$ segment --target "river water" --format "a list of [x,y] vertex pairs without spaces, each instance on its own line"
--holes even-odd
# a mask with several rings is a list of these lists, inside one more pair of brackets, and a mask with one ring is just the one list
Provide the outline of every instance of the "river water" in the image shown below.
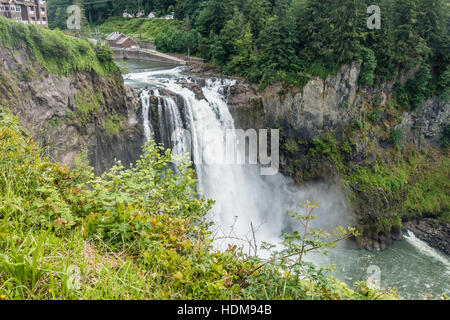
[[[216,248],[223,249],[230,244],[242,245],[246,250],[252,251],[251,241],[255,238],[258,246],[263,242],[269,242],[280,247],[280,235],[298,228],[287,215],[288,211],[302,212],[297,202],[316,201],[322,206],[313,213],[318,217],[314,226],[327,229],[339,225],[352,224],[345,200],[337,188],[324,182],[299,187],[294,185],[291,179],[280,174],[263,177],[259,165],[223,165],[224,148],[221,142],[226,134],[234,129],[234,121],[228,109],[227,102],[228,87],[234,84],[233,80],[207,79],[202,89],[205,99],[198,100],[195,93],[181,85],[180,80],[189,83],[194,81],[191,76],[183,73],[182,68],[172,68],[166,65],[144,64],[133,61],[126,61],[128,73],[124,77],[127,85],[143,88],[142,99],[145,135],[149,138],[153,130],[150,119],[152,115],[149,106],[150,96],[158,97],[157,115],[162,139],[166,145],[183,153],[189,152],[194,160],[201,192],[216,202],[208,218],[215,223],[214,235]],[[328,264],[336,261],[337,269],[334,275],[350,285],[357,281],[366,281],[369,276],[377,281],[381,287],[395,287],[400,295],[406,299],[438,298],[444,294],[450,294],[450,258],[417,239],[411,232],[405,230],[404,239],[393,244],[387,251],[369,251],[350,249],[345,246],[331,250],[328,256],[309,255],[307,259],[317,264]],[[178,99],[160,94],[162,88],[177,94]],[[188,131],[190,143],[186,144],[186,138],[182,131]],[[143,69],[159,68],[154,70],[143,71]],[[259,250],[258,255],[265,256]]]

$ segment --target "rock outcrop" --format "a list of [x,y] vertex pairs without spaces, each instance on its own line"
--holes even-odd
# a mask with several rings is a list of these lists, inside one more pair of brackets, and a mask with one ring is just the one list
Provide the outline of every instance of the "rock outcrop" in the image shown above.
[[432,246],[444,252],[448,255],[450,255],[450,245],[449,241],[450,237],[450,225],[447,223],[440,222],[430,219],[424,219],[420,220],[416,219],[408,220],[404,225],[404,227],[411,231],[420,239],[428,243]]
[[91,72],[78,72],[66,77],[49,73],[34,61],[26,49],[12,51],[4,48],[0,48],[0,94],[0,106],[10,109],[18,118],[34,139],[44,147],[50,157],[60,163],[73,166],[76,158],[85,152],[97,175],[113,165],[116,158],[126,165],[133,163],[140,157],[143,140],[141,115],[141,107],[137,92],[124,86],[120,77],[112,78],[103,77]]
[[[403,133],[397,142],[420,150],[422,148],[439,148],[444,128],[449,119],[450,103],[435,97],[428,99],[423,106],[414,112],[403,112],[390,104],[393,100],[395,82],[405,82],[410,77],[414,75],[413,71],[400,75],[390,83],[366,88],[359,88],[358,82],[360,67],[358,63],[342,67],[335,75],[329,75],[325,80],[318,77],[311,80],[302,88],[287,88],[280,84],[271,85],[261,92],[257,86],[241,81],[230,90],[229,105],[237,126],[244,129],[279,128],[281,133],[280,168],[282,172],[295,178],[298,183],[314,180],[327,180],[340,184],[343,189],[354,189],[348,195],[349,201],[353,203],[353,214],[360,223],[360,229],[364,235],[358,239],[359,246],[368,249],[385,249],[394,241],[402,238],[401,226],[391,222],[387,227],[377,225],[384,220],[393,221],[402,215],[390,212],[392,205],[381,192],[377,196],[381,201],[367,202],[367,198],[372,199],[374,195],[364,194],[363,190],[358,189],[358,184],[352,184],[341,179],[342,173],[349,174],[358,168],[369,166],[379,160],[390,162],[389,155],[395,151],[390,134],[395,128]],[[380,110],[379,114],[368,116]]]

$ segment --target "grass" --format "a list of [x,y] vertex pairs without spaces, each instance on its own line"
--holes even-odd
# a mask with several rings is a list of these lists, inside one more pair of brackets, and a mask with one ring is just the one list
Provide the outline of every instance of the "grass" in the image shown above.
[[110,137],[114,137],[116,135],[120,132],[121,124],[121,122],[125,120],[124,117],[120,117],[117,115],[110,115],[105,121],[105,132],[106,136]]
[[38,27],[34,25],[27,25],[4,18],[0,16],[0,42],[3,47],[8,48],[13,51],[24,49],[28,50],[32,57],[49,72],[60,75],[68,76],[77,71],[93,72],[103,76],[115,76],[120,75],[120,70],[114,61],[112,53],[108,48],[101,46],[95,46],[89,41],[67,36],[61,32]]
[[100,106],[104,103],[101,91],[95,93],[88,89],[82,89],[77,92],[75,96],[75,108],[76,106],[75,113],[76,117],[79,121],[80,126],[81,125],[87,122],[91,117],[91,116],[96,114],[100,110]]

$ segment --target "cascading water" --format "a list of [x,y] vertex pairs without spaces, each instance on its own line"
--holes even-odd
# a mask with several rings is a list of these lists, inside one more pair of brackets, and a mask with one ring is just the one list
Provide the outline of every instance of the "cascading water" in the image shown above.
[[[233,119],[227,105],[227,97],[230,92],[230,87],[235,84],[235,80],[219,79],[207,79],[202,90],[205,99],[198,100],[194,91],[182,86],[180,79],[187,83],[193,82],[180,74],[162,79],[160,77],[162,71],[139,74],[131,74],[130,79],[138,80],[146,77],[150,80],[146,83],[169,91],[177,95],[183,102],[184,124],[179,108],[173,98],[159,95],[161,90],[153,89],[154,95],[158,97],[158,122],[161,140],[169,147],[176,145],[184,152],[189,151],[195,164],[199,183],[199,188],[207,197],[215,200],[216,202],[209,218],[215,223],[216,246],[222,247],[232,243],[248,247],[255,233],[257,243],[270,242],[276,245],[280,242],[280,236],[283,232],[292,230],[287,211],[299,211],[298,202],[308,200],[315,201],[326,199],[327,207],[321,211],[333,208],[333,216],[340,216],[339,222],[343,223],[342,215],[345,211],[344,204],[335,193],[323,192],[325,185],[318,185],[302,190],[295,187],[291,180],[279,175],[262,177],[258,165],[246,165],[226,164],[226,159],[224,138],[233,133],[235,128]],[[239,146],[236,151],[244,159],[245,146],[239,144],[236,137],[231,135],[231,144]],[[190,132],[190,147],[185,144],[182,128]],[[331,221],[330,216],[323,220]]]
[[145,89],[144,89],[141,94],[141,100],[142,106],[144,134],[147,142],[150,138],[153,131],[153,128],[150,121],[151,117],[150,110],[150,98],[149,91]]
[[[298,201],[318,201],[322,207],[314,213],[318,216],[314,227],[328,228],[351,223],[344,198],[336,187],[323,183],[296,187],[291,180],[279,174],[272,176],[261,176],[259,165],[231,165],[226,163],[224,138],[230,130],[234,130],[234,122],[227,105],[227,98],[234,80],[207,79],[202,90],[205,99],[199,99],[195,92],[182,83],[193,83],[188,76],[182,74],[181,67],[169,70],[130,74],[126,78],[127,83],[131,85],[152,88],[154,96],[158,97],[158,118],[156,122],[161,140],[169,147],[174,148],[183,154],[189,152],[195,164],[200,189],[206,197],[216,201],[209,218],[215,222],[216,247],[223,249],[229,244],[243,245],[248,247],[255,231],[258,244],[263,241],[278,244],[282,233],[293,231],[296,227],[287,215],[287,211],[299,211]],[[330,257],[314,261],[318,263],[328,263],[335,260],[338,265],[337,276],[350,283],[367,279],[367,270],[374,265],[379,266],[382,272],[382,286],[397,286],[405,298],[421,298],[428,289],[437,294],[448,293],[449,287],[448,281],[438,277],[444,273],[448,275],[448,258],[440,255],[435,256],[435,263],[429,263],[430,253],[436,251],[423,243],[419,245],[411,235],[407,235],[407,240],[395,244],[386,252],[370,252],[340,248],[330,253]],[[144,90],[142,95],[145,133],[153,130],[147,116],[149,91]],[[416,271],[420,276],[411,271],[411,277],[405,277],[412,260],[415,264]],[[177,98],[162,93],[163,89],[174,94]],[[240,145],[237,152],[245,153],[245,146]],[[186,129],[190,135],[189,140],[181,133]]]

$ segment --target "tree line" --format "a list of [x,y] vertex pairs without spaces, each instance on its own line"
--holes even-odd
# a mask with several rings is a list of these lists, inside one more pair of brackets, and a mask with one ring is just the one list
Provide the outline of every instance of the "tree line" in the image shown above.
[[[398,89],[405,104],[416,106],[431,92],[449,97],[450,77],[450,34],[450,3],[445,0],[248,0],[140,0],[130,1],[118,0],[103,4],[85,5],[86,17],[91,23],[100,23],[110,15],[120,15],[125,10],[136,11],[143,7],[147,13],[154,9],[164,12],[174,9],[176,19],[183,20],[183,27],[174,26],[156,36],[155,42],[160,51],[190,53],[201,57],[217,66],[222,72],[245,77],[264,86],[275,81],[284,81],[301,86],[313,76],[325,76],[334,72],[343,64],[359,61],[362,65],[360,80],[361,85],[371,85],[391,80],[403,70],[419,68],[418,76]],[[367,7],[377,5],[381,10],[381,29],[371,29],[367,28]],[[64,2],[64,0],[49,0],[49,15],[52,2]]]
[[97,24],[102,23],[111,17],[123,16],[122,15],[124,11],[134,14],[142,10],[148,15],[151,12],[155,12],[160,15],[173,11],[175,7],[176,1],[174,0],[91,0],[47,0],[47,4],[49,23],[50,28],[56,28],[65,29],[66,25],[66,21],[68,16],[66,10],[70,5],[75,4],[79,6],[83,9],[84,15],[87,21],[92,24]]

